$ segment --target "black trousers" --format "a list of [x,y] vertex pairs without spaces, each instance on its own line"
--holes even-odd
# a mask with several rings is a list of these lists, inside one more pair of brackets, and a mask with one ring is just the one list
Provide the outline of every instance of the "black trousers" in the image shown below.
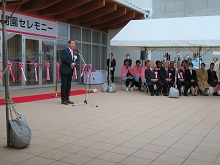
[[140,82],[135,81],[135,86],[138,87],[138,90],[142,89],[141,88],[142,83],[141,78],[140,76],[139,81]]
[[64,101],[68,100],[69,98],[71,88],[72,74],[61,74],[61,100]]
[[162,80],[163,85],[163,89],[162,92],[164,93],[168,93],[168,87],[169,85],[172,86],[174,85],[174,82],[172,81],[169,82],[165,80]]
[[132,83],[130,87],[133,87],[135,85],[135,81],[134,78],[130,79],[131,78],[127,78],[125,82],[126,87],[128,87],[131,81],[131,83]]
[[[114,83],[114,73],[115,71],[114,70],[110,70],[111,80],[112,83]],[[107,81],[109,81],[109,70],[108,72]]]
[[161,90],[163,86],[163,83],[160,81],[155,82],[155,83],[151,81],[149,81],[147,82],[150,93],[154,93],[154,84],[156,84],[157,88],[156,92],[159,93],[160,93]]
[[185,87],[184,92],[184,94],[187,94],[188,92],[189,86],[190,88],[190,83],[186,81],[180,82],[182,81],[177,81],[177,87],[180,92],[180,90],[183,85]]

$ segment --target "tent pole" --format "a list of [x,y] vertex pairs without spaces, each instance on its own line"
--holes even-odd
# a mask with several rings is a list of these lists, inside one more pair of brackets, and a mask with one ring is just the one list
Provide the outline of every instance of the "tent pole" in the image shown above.
[[7,52],[6,51],[6,36],[5,38],[6,30],[6,18],[5,14],[6,8],[6,0],[2,0],[2,17],[1,21],[2,25],[2,46],[3,62],[3,67],[5,71],[4,79],[5,91],[5,98],[6,114],[6,122],[7,138],[7,144],[8,148],[10,145],[10,141],[9,136],[10,136],[9,127],[9,110],[10,102],[9,85],[9,71],[7,70],[8,56]]

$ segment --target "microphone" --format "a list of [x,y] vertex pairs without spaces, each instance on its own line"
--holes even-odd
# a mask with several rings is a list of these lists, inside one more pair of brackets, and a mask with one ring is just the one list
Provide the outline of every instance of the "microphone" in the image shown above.
[[72,50],[75,51],[80,52],[80,50],[78,50],[75,48]]

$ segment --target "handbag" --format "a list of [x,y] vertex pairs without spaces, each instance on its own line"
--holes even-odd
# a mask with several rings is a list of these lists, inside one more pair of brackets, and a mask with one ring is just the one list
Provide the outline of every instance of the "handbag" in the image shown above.
[[169,97],[172,98],[179,98],[179,90],[173,87],[171,87],[169,93]]
[[[31,138],[31,131],[28,124],[26,120],[22,115],[17,112],[13,106],[12,104],[10,109],[9,109],[11,116],[11,120],[9,120],[10,132],[10,137],[9,135],[11,146],[17,149],[25,148],[26,147],[30,144]],[[16,116],[16,117],[14,120],[13,117],[12,112],[14,112]]]

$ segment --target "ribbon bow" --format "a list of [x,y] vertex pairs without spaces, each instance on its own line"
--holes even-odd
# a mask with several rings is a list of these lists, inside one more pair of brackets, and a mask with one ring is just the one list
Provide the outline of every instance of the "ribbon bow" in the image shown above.
[[167,74],[169,75],[169,79],[170,78],[172,74],[171,73]]
[[23,75],[24,81],[27,81],[24,71],[23,66],[24,68],[24,63],[20,62],[19,65],[21,69],[20,81],[21,79],[22,81],[22,77]]
[[15,82],[15,78],[12,68],[12,62],[8,62],[8,66],[13,80],[13,82]]
[[86,74],[85,64],[82,64],[82,70],[81,77]]
[[38,75],[37,70],[38,64],[36,63],[34,63],[35,76],[35,80],[38,81]]
[[50,80],[50,72],[49,71],[50,63],[46,63],[46,80]]
[[155,72],[155,78],[157,79],[158,72]]

